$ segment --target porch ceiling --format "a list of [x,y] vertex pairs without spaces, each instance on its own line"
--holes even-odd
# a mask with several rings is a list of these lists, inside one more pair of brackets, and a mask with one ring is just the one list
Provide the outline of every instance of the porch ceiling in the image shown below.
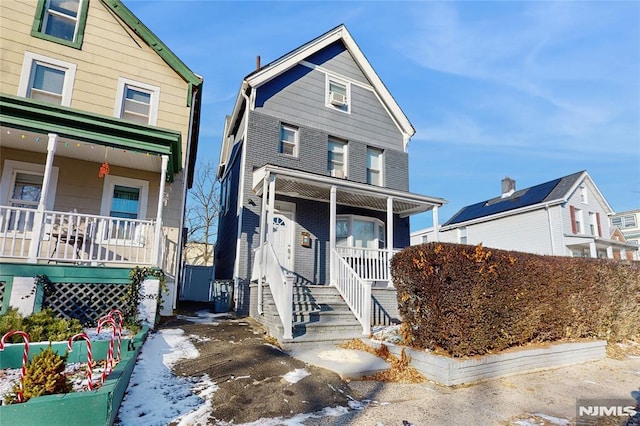
[[280,167],[267,165],[255,171],[253,178],[253,191],[262,196],[263,179],[267,174],[275,176],[275,183],[276,193],[293,197],[326,202],[330,202],[331,190],[332,185],[336,187],[336,204],[382,211],[387,211],[387,201],[388,197],[393,197],[393,212],[402,216],[407,216],[431,210],[435,207],[439,207],[446,203],[445,199],[431,197],[364,184]]
[[59,135],[56,154],[101,163],[105,161],[105,150],[108,163],[144,170],[160,171],[160,155],[169,155],[168,177],[171,181],[174,174],[182,170],[181,145],[181,133],[128,122],[116,118],[92,114],[70,108],[3,94],[0,97],[0,121],[2,125],[0,136],[1,146],[36,152],[46,152],[48,133],[55,133]]
[[[157,155],[149,155],[132,151],[126,151],[96,144],[91,144],[71,138],[59,137],[55,155],[96,163],[96,171],[100,164],[106,161],[111,165],[153,172],[161,172],[161,157]],[[0,147],[40,153],[46,156],[48,135],[44,133],[35,132],[0,126]]]

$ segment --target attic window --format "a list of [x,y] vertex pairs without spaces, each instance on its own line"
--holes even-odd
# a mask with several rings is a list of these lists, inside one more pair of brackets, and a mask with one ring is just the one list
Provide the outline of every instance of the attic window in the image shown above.
[[326,98],[325,105],[330,108],[340,111],[348,113],[350,112],[350,85],[345,81],[334,78],[327,75],[326,82]]
[[79,49],[82,44],[83,36],[86,20],[88,5],[88,0],[39,0],[36,10],[36,14],[31,32],[32,36],[44,39]]

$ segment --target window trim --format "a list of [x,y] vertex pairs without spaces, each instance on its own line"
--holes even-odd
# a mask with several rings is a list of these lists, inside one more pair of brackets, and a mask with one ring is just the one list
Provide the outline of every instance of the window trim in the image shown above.
[[[343,79],[333,76],[329,74],[325,74],[325,106],[333,110],[348,114],[350,114],[351,110],[351,83]],[[332,82],[341,85],[345,86],[346,97],[346,101],[343,107],[341,107],[334,105],[330,102],[330,86]]]
[[[41,164],[24,162],[8,159],[4,161],[2,176],[0,179],[0,205],[8,205],[11,193],[14,187],[16,174],[20,172],[32,174],[41,174],[44,178],[45,166]],[[52,210],[54,206],[59,170],[58,166],[53,166],[51,173],[48,193],[45,202],[45,209]]]
[[[287,157],[294,158],[298,158],[299,154],[299,147],[300,143],[299,132],[299,128],[295,126],[289,124],[281,123],[280,128],[278,148],[278,153]],[[283,144],[285,143],[289,144],[289,142],[285,142],[282,137],[283,130],[286,130],[284,129],[293,131],[295,140],[294,143],[293,154],[288,154],[283,151]]]
[[343,168],[343,176],[336,176],[333,169],[330,167],[334,164],[328,157],[327,162],[327,168],[331,176],[338,177],[347,178],[349,174],[348,173],[348,142],[342,139],[330,136],[329,136],[328,140],[327,151],[328,154],[334,151],[330,150],[331,143],[342,145],[343,149],[343,160],[342,164]]
[[[365,222],[370,222],[374,223],[375,229],[375,234],[374,243],[377,247],[373,249],[380,249],[381,243],[383,247],[386,247],[386,226],[385,222],[375,217],[350,214],[344,214],[340,215],[336,215],[336,227],[339,221],[347,221],[347,238],[339,238],[338,233],[336,229],[336,247],[359,248],[371,249],[367,247],[357,247],[354,245],[353,224],[354,220]],[[339,244],[346,241],[346,245],[342,244]],[[381,240],[380,235],[385,238]]]
[[[149,192],[149,181],[112,175],[106,175],[104,180],[100,211],[100,216],[111,217],[110,212],[113,199],[113,193],[116,185],[136,188],[140,189],[139,207],[138,216],[135,220],[147,220],[147,208]],[[122,238],[111,238],[99,237],[104,234],[104,230],[99,230],[97,236],[99,241],[111,243],[117,240],[122,242]],[[137,244],[144,245],[132,239],[124,239],[127,241],[133,241]]]
[[100,215],[110,217],[111,206],[113,199],[113,192],[116,185],[136,188],[140,188],[140,195],[138,217],[136,220],[146,220],[149,189],[149,181],[112,175],[108,175],[104,177],[103,190],[101,204]]
[[34,21],[32,25],[31,36],[39,38],[77,49],[81,49],[84,37],[84,33],[86,25],[87,15],[89,0],[80,0],[78,11],[78,15],[75,29],[74,40],[72,41],[62,39],[45,33],[44,28],[45,16],[48,10],[47,6],[50,0],[38,0]]
[[122,113],[124,112],[125,92],[127,87],[141,91],[150,93],[151,97],[149,107],[149,114],[148,125],[157,126],[160,92],[160,87],[140,82],[123,77],[119,77],[117,85],[117,89],[114,107],[114,117],[122,119]]
[[76,64],[63,61],[26,51],[25,51],[23,63],[17,95],[21,97],[28,98],[27,94],[31,88],[32,82],[32,74],[37,63],[42,65],[63,70],[65,74],[61,96],[61,106],[71,106],[71,101],[76,70],[77,68]]
[[[375,186],[384,187],[385,183],[384,168],[384,150],[371,146],[367,146],[366,155],[365,173],[366,175],[366,183]],[[370,169],[368,165],[369,155],[371,151],[375,151],[379,153],[380,165],[380,169],[378,170],[380,178],[379,184],[375,184],[370,182],[369,175],[369,170],[377,170],[375,169]]]
[[588,191],[586,185],[582,184],[579,186],[579,190],[580,202],[583,204],[588,204]]

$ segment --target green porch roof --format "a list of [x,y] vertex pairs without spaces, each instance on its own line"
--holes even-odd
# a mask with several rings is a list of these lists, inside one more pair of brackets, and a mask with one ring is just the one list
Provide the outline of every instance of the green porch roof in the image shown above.
[[169,156],[168,171],[167,178],[173,182],[173,175],[182,170],[182,142],[180,133],[172,130],[167,130],[126,121],[111,117],[90,113],[75,109],[33,100],[32,99],[0,94],[0,125],[42,133],[55,133],[63,137],[110,147],[145,153]]

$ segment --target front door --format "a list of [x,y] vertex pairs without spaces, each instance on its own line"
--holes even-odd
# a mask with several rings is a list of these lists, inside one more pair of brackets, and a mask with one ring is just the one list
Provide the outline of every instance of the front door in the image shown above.
[[284,207],[276,202],[276,211],[274,212],[272,226],[271,225],[272,237],[271,242],[277,257],[282,267],[293,272],[294,264],[293,237],[294,223],[293,212],[278,207]]

